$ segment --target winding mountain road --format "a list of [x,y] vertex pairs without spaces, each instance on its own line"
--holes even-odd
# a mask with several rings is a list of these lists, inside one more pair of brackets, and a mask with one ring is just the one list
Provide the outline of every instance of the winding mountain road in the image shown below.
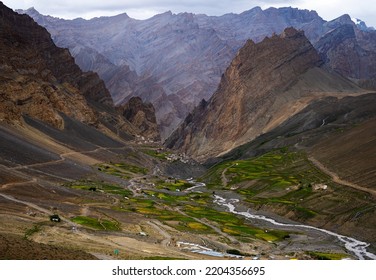
[[308,157],[308,160],[313,164],[319,169],[326,174],[330,176],[333,181],[333,182],[352,188],[365,192],[366,192],[376,197],[376,191],[368,188],[363,187],[353,183],[347,181],[342,179],[335,173],[331,171],[327,168],[320,162],[316,159],[312,157]]

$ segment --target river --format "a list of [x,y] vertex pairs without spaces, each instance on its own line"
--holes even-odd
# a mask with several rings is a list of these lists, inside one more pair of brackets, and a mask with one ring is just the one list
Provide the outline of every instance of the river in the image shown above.
[[281,223],[271,218],[261,215],[252,214],[248,212],[242,212],[236,211],[235,205],[240,201],[237,199],[226,199],[220,196],[215,195],[214,203],[227,208],[230,212],[239,215],[243,216],[248,219],[262,220],[278,226],[285,227],[297,228],[313,230],[322,232],[328,235],[336,237],[340,241],[342,242],[347,250],[355,255],[358,259],[362,260],[369,259],[376,260],[376,255],[372,253],[367,251],[367,248],[370,244],[357,240],[353,238],[338,234],[327,230],[306,225],[295,224]]

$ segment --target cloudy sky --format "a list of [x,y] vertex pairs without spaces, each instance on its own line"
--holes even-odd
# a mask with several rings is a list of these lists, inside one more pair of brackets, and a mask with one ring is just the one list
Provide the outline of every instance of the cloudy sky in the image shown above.
[[88,19],[93,17],[114,15],[125,12],[133,18],[142,19],[148,18],[156,14],[170,10],[174,13],[184,12],[203,13],[210,15],[222,15],[226,13],[239,13],[257,6],[262,8],[275,7],[282,7],[289,6],[312,10],[316,10],[320,16],[327,20],[333,19],[341,15],[346,13],[355,18],[359,18],[365,21],[367,25],[376,27],[376,6],[374,0],[292,0],[288,1],[272,0],[170,0],[78,0],[61,0],[57,1],[45,0],[1,0],[4,4],[13,9],[26,9],[30,7],[35,7],[40,13],[65,18],[73,18],[82,17]]

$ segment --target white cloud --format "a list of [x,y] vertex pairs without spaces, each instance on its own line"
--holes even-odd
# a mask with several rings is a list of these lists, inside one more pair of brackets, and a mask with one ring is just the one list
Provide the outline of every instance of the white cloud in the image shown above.
[[14,9],[20,8],[25,9],[34,6],[40,13],[66,18],[82,17],[87,18],[103,15],[113,15],[126,12],[132,17],[139,18],[148,18],[155,14],[164,12],[170,10],[175,13],[183,12],[204,13],[210,15],[220,15],[231,12],[238,13],[260,5],[263,8],[273,7],[291,6],[305,9],[316,10],[325,20],[330,20],[346,13],[352,16],[366,21],[368,25],[376,26],[376,5],[374,5],[374,0],[364,0],[360,1],[356,0],[291,0],[287,1],[279,0],[178,0],[105,0],[61,0],[57,1],[43,0],[2,0],[4,4]]

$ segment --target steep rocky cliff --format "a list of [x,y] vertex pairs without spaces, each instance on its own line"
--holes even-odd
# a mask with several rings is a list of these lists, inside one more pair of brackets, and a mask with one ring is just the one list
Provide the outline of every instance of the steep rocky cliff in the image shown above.
[[249,40],[238,53],[225,73],[217,90],[207,103],[203,101],[192,114],[188,116],[183,124],[166,142],[167,147],[180,149],[200,160],[219,155],[251,140],[275,127],[302,109],[313,100],[328,94],[342,94],[359,90],[354,84],[334,73],[330,73],[319,67],[322,63],[320,57],[303,33],[292,28],[288,28],[279,36],[275,35],[257,44]]
[[[1,97],[0,119],[9,121],[20,120],[22,114],[27,114],[60,128],[64,125],[61,117],[58,112],[62,112],[83,122],[94,124],[97,120],[94,113],[87,105],[85,97],[80,91],[78,83],[82,77],[88,81],[96,74],[85,74],[74,64],[74,60],[69,54],[68,50],[57,48],[46,30],[38,25],[27,15],[18,15],[0,3],[0,59],[1,75],[0,79]],[[90,94],[98,94],[94,92]]]
[[62,113],[81,122],[93,125],[105,131],[107,123],[112,122],[111,126],[119,127],[127,133],[132,134],[142,133],[138,128],[127,121],[115,109],[110,95],[103,82],[95,72],[83,72],[77,65],[67,49],[57,48],[46,29],[40,26],[31,18],[27,15],[19,15],[0,3],[0,67],[1,71],[0,78],[0,120],[5,120],[9,122],[22,122],[22,115],[28,115],[61,129],[65,126]]

